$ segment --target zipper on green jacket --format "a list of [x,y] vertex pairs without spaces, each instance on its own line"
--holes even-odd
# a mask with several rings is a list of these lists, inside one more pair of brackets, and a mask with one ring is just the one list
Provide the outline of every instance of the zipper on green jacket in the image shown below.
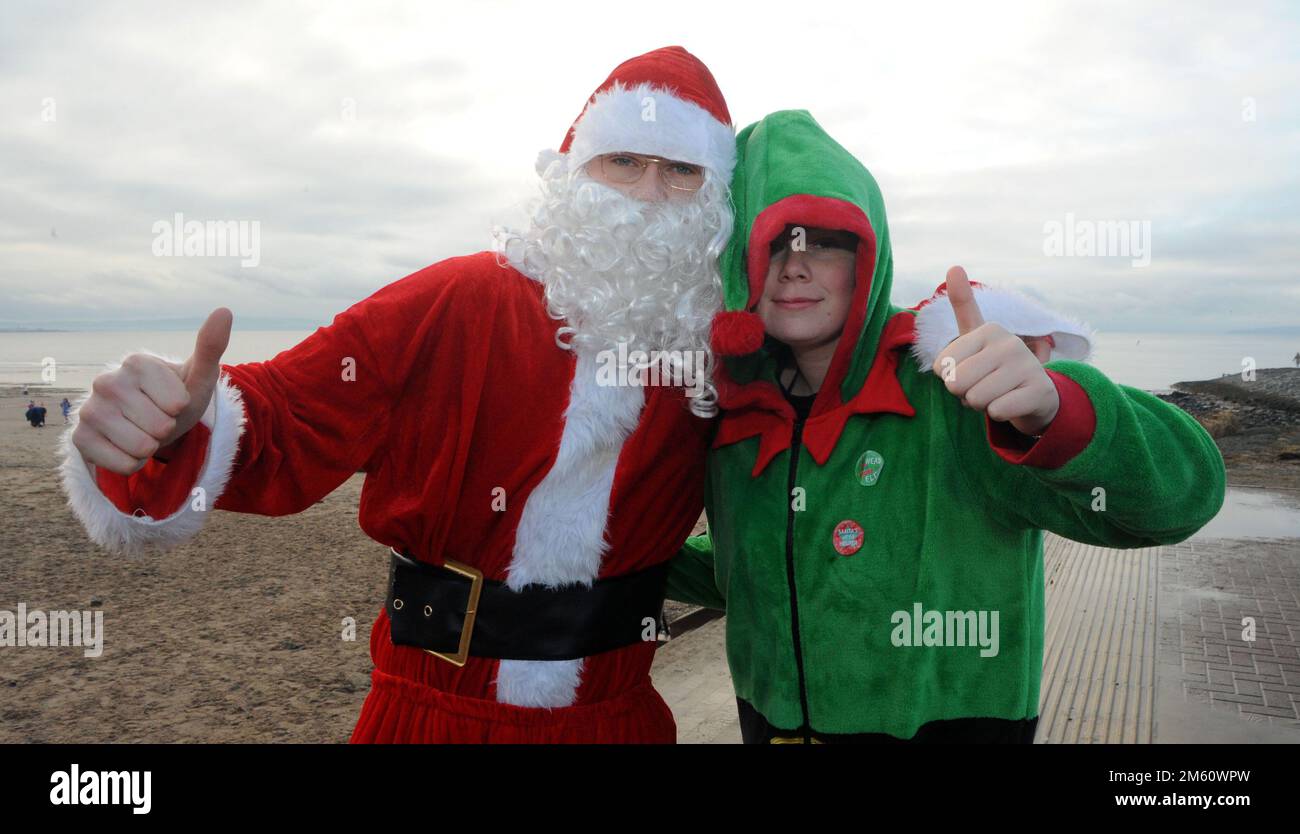
[[790,462],[787,495],[788,513],[786,547],[787,576],[790,598],[792,635],[802,714],[802,725],[800,729],[805,743],[811,743],[811,732],[806,681],[801,647],[794,561],[794,530],[795,514],[793,494],[796,485],[797,465],[801,447],[801,439],[804,419],[796,415],[790,449]]

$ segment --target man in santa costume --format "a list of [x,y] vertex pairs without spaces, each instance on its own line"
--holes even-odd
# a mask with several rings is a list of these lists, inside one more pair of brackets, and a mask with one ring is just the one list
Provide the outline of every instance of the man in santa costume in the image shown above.
[[701,477],[715,395],[698,379],[695,388],[597,385],[598,354],[623,342],[633,349],[707,353],[710,320],[721,304],[715,260],[732,230],[727,188],[735,157],[734,132],[724,99],[707,67],[683,48],[669,46],[626,61],[594,92],[558,150],[538,159],[542,195],[527,232],[499,232],[495,250],[441,261],[380,289],[293,348],[261,363],[220,364],[232,324],[229,311],[215,310],[198,334],[194,355],[184,363],[136,353],[98,379],[65,440],[62,476],[71,505],[95,543],[118,552],[176,545],[197,533],[209,508],[280,516],[307,509],[358,471],[366,472],[358,520],[368,536],[394,549],[389,598],[372,631],[373,683],[351,740],[359,742],[674,742],[676,723],[649,678],[668,559],[675,555],[702,511]]
[[[710,70],[681,47],[667,47],[621,63],[591,97],[556,152],[544,152],[538,162],[542,195],[526,232],[499,231],[495,250],[441,261],[382,288],[291,349],[261,363],[221,364],[233,318],[223,307],[208,317],[186,362],[137,352],[97,378],[64,437],[61,473],[70,504],[93,541],[114,553],[173,547],[197,533],[209,509],[285,516],[308,508],[360,470],[366,473],[358,517],[363,531],[392,550],[388,597],[371,633],[372,687],[352,736],[354,742],[674,742],[676,723],[649,678],[667,566],[702,513],[703,469],[717,399],[709,380],[711,318],[722,307],[716,261],[733,228],[728,186],[735,160],[734,127]],[[690,386],[601,384],[598,365],[625,348],[658,353],[670,367],[702,357]]]

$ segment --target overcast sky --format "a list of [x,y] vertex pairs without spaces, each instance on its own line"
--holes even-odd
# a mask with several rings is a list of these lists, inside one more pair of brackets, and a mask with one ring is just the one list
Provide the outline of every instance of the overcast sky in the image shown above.
[[[895,254],[894,302],[910,305],[931,292],[952,263],[964,264],[973,278],[1029,292],[1106,330],[1222,331],[1300,324],[1300,7],[1295,3],[964,3],[529,4],[223,2],[216,4],[3,2],[0,22],[0,325],[202,316],[220,304],[243,316],[322,322],[381,286],[440,259],[488,248],[492,223],[515,219],[534,188],[536,152],[555,147],[595,86],[623,59],[659,46],[681,43],[712,67],[739,128],[778,108],[806,108],[873,172],[884,190]],[[238,257],[156,257],[154,224],[181,212],[187,220],[248,220],[260,224],[260,264],[243,268]],[[1135,257],[1048,256],[1046,223],[1076,221],[1149,224],[1149,266],[1134,266]]]

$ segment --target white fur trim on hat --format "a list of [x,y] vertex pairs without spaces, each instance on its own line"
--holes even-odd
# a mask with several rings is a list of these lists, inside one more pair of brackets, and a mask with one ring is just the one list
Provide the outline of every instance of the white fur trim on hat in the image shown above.
[[[94,466],[86,462],[72,441],[80,409],[90,394],[82,396],[71,413],[71,421],[60,441],[60,476],[68,504],[85,528],[89,538],[104,549],[117,553],[138,554],[153,546],[165,551],[184,542],[196,534],[228,483],[246,418],[240,391],[225,376],[221,376],[201,421],[211,432],[204,462],[194,487],[203,489],[204,510],[194,510],[192,500],[185,500],[178,510],[166,518],[155,519],[143,514],[137,516],[121,512],[98,488]],[[140,351],[178,364],[182,361],[144,351]],[[109,371],[121,366],[116,362]]]
[[[1017,291],[980,286],[971,288],[984,321],[999,324],[1009,332],[1021,336],[1052,336],[1055,343],[1051,359],[1062,358],[1085,361],[1091,356],[1095,333],[1089,325],[1045,307]],[[958,328],[950,300],[946,293],[928,302],[918,311],[915,324],[916,337],[910,351],[922,371],[931,371],[934,362],[947,345],[958,336]]]
[[538,176],[545,177],[551,165],[558,161],[562,162],[565,158],[565,156],[552,149],[544,149],[539,152],[535,165],[535,170]]
[[620,151],[652,155],[706,167],[725,182],[729,182],[736,160],[735,135],[733,128],[724,124],[702,107],[648,82],[629,88],[616,82],[611,88],[597,95],[588,105],[576,124],[568,154],[570,172],[585,164],[597,155]]

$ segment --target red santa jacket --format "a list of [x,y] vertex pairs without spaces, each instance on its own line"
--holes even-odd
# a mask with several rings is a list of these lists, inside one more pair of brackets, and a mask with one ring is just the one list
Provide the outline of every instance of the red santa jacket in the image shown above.
[[[359,510],[360,527],[373,539],[436,564],[448,557],[475,566],[490,580],[557,585],[609,577],[644,569],[674,556],[701,513],[703,467],[711,424],[690,414],[682,388],[594,385],[593,357],[579,357],[555,344],[556,322],[546,314],[542,286],[486,252],[442,261],[385,287],[342,313],[296,346],[265,361],[226,366],[203,422],[185,436],[167,463],[155,460],[128,478],[87,466],[69,444],[65,449],[64,480],[73,507],[96,542],[115,551],[174,545],[196,533],[208,508],[271,515],[291,514],[309,507],[358,471],[366,472]],[[472,658],[461,670],[416,648],[391,645],[386,614],[381,614],[372,634],[371,654],[378,670],[452,693],[522,706],[556,707],[597,702],[646,683],[655,644],[633,646],[578,661],[538,662]]]

